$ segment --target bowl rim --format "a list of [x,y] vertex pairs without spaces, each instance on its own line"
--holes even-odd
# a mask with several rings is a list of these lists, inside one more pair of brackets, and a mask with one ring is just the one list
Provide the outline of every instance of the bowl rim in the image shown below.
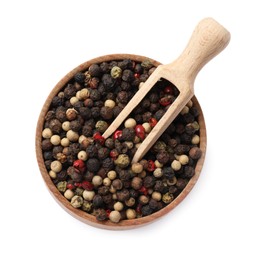
[[195,96],[191,99],[200,112],[198,119],[200,126],[200,148],[202,151],[202,156],[197,162],[195,169],[195,175],[191,178],[186,186],[176,198],[169,204],[160,210],[150,215],[143,217],[130,220],[122,220],[118,223],[114,223],[109,220],[103,221],[97,221],[93,215],[71,206],[69,201],[59,192],[48,173],[44,163],[43,155],[41,147],[42,136],[42,132],[44,124],[44,119],[53,98],[73,77],[76,73],[88,69],[91,64],[111,61],[116,60],[130,59],[134,61],[141,62],[148,59],[156,67],[162,63],[145,56],[132,54],[108,54],[91,59],[81,64],[70,71],[56,84],[47,97],[39,115],[36,130],[35,143],[36,157],[41,175],[50,193],[62,208],[75,218],[85,223],[98,228],[114,230],[120,230],[136,228],[153,222],[170,212],[178,205],[179,205],[190,192],[196,183],[200,175],[204,163],[206,151],[207,143],[206,127],[203,113],[200,104]]

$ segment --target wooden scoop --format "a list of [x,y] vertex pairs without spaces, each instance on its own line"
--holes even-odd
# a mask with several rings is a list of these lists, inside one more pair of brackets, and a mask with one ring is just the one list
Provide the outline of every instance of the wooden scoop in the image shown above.
[[154,144],[188,102],[194,96],[194,82],[198,73],[204,65],[224,49],[230,41],[230,33],[222,26],[212,18],[205,18],[198,24],[193,33],[186,48],[177,60],[167,65],[159,65],[144,84],[138,91],[105,132],[102,137],[106,138],[109,137],[120,125],[140,102],[160,78],[163,78],[173,83],[177,87],[180,92],[176,99],[141,144],[133,157],[132,164],[140,160]]

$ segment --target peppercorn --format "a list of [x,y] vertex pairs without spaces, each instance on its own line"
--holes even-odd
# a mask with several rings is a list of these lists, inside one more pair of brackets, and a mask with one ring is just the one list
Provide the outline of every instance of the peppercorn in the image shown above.
[[88,201],[84,200],[82,205],[81,208],[83,211],[87,212],[91,212],[92,208],[92,203],[91,203]]
[[72,190],[68,189],[64,192],[64,197],[69,200],[71,200],[74,195],[74,192]]
[[91,110],[91,114],[94,119],[99,117],[100,115],[100,108],[98,107],[92,107]]
[[95,192],[93,191],[84,190],[83,193],[83,198],[88,201],[92,201],[95,195]]
[[76,82],[80,83],[84,83],[85,77],[84,73],[80,72],[79,72],[75,74],[74,78]]
[[126,215],[127,219],[135,219],[136,217],[136,211],[134,209],[130,209],[130,208],[126,210]]
[[50,151],[51,150],[53,146],[50,140],[51,139],[44,139],[41,144],[41,147],[43,151]]
[[100,110],[100,114],[103,119],[108,120],[112,119],[113,117],[113,109],[109,107],[103,106]]
[[188,180],[180,178],[177,179],[176,187],[181,190],[184,189],[187,184]]
[[172,168],[173,167],[164,167],[162,170],[163,176],[165,176],[168,180],[172,180],[174,176],[174,172]]
[[113,149],[114,147],[114,140],[111,138],[107,138],[105,141],[105,146],[110,149]]
[[167,189],[167,186],[162,182],[164,181],[158,180],[155,182],[154,189],[154,190],[159,192],[162,193],[166,193]]
[[126,168],[130,163],[130,159],[128,155],[124,154],[120,154],[116,160],[114,161],[115,165],[119,166],[121,168]]
[[100,163],[98,159],[94,158],[89,158],[86,163],[87,168],[89,171],[96,172],[100,169]]
[[169,161],[170,157],[168,153],[169,152],[164,151],[166,150],[162,150],[156,155],[156,159],[162,164],[165,164]]
[[184,144],[179,144],[174,148],[174,152],[178,155],[182,154],[187,153],[189,152],[190,148],[188,145]]
[[136,190],[139,190],[142,186],[143,182],[141,178],[137,177],[134,177],[131,182],[131,187]]
[[107,172],[113,169],[114,163],[112,159],[108,157],[106,158],[102,161],[102,166]]
[[103,78],[101,79],[104,86],[107,91],[113,90],[112,89],[115,83],[115,79],[113,78],[112,77],[110,74],[105,74],[101,77]]
[[70,204],[75,208],[80,208],[83,204],[83,198],[80,196],[76,195],[72,197],[71,202]]
[[58,182],[57,187],[58,190],[63,193],[66,191],[67,182],[65,181],[60,181],[62,182]]
[[123,189],[121,190],[116,192],[117,197],[118,201],[124,202],[130,198],[129,190],[127,189]]
[[64,96],[66,99],[70,99],[71,97],[75,96],[75,95],[77,91],[76,87],[74,85],[70,84],[68,84],[66,88],[65,86],[64,92]]
[[57,108],[55,115],[58,120],[62,123],[66,121],[66,108],[61,106]]
[[123,188],[123,184],[121,180],[120,179],[116,179],[112,181],[112,186],[117,190],[121,190]]
[[168,192],[166,193],[162,196],[162,201],[167,204],[170,204],[168,203],[172,202],[173,198],[174,200],[173,194],[172,194]]
[[57,119],[52,119],[49,123],[49,127],[53,134],[59,134],[61,132],[62,126],[61,122]]
[[115,106],[113,109],[113,115],[115,118],[119,115],[123,108],[118,106]]
[[65,181],[67,177],[67,173],[66,170],[61,170],[63,171],[58,172],[56,175],[57,180],[61,181]]
[[101,208],[103,204],[103,201],[102,196],[97,194],[97,195],[94,196],[93,201],[93,207],[96,208]]
[[158,201],[152,198],[151,198],[148,205],[149,205],[150,208],[154,211],[156,211],[159,207]]
[[121,219],[121,215],[119,211],[113,210],[115,211],[111,211],[109,215],[110,222],[111,221],[115,223],[118,223]]
[[126,141],[133,141],[135,136],[135,130],[132,128],[124,128],[122,131],[121,136],[121,140]]
[[149,175],[150,176],[146,176],[143,181],[143,183],[144,187],[149,188],[153,187],[155,183],[155,178],[154,177]]
[[142,216],[147,216],[152,214],[153,212],[153,211],[149,205],[145,205],[141,208]]
[[126,104],[128,102],[129,98],[128,92],[124,91],[120,91],[117,95],[117,102],[124,104]]
[[93,77],[97,77],[101,75],[101,69],[99,65],[97,64],[92,64],[88,69],[89,74]]
[[192,159],[197,160],[201,157],[202,153],[201,149],[198,147],[194,147],[190,149],[189,154],[189,155]]

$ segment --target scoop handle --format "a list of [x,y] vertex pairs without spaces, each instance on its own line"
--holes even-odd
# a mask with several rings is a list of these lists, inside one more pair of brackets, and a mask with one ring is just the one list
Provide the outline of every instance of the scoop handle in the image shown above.
[[180,56],[173,62],[166,65],[170,71],[170,69],[174,70],[176,69],[179,74],[186,78],[192,86],[197,75],[204,65],[223,50],[228,44],[230,40],[230,33],[220,24],[212,18],[205,18],[199,22],[194,31],[186,47]]

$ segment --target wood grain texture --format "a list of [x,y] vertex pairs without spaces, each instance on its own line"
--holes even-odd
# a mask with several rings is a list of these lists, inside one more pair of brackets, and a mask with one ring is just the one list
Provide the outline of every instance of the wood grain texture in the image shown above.
[[205,122],[201,108],[198,101],[195,96],[192,99],[193,103],[198,109],[200,113],[198,120],[200,127],[200,147],[202,151],[202,156],[198,161],[195,170],[195,174],[191,179],[185,188],[173,202],[161,210],[149,216],[132,220],[123,220],[116,224],[108,220],[104,222],[100,222],[95,219],[95,217],[79,209],[76,209],[71,206],[69,201],[59,192],[53,183],[45,167],[41,146],[42,136],[42,132],[44,124],[44,119],[53,98],[68,82],[77,72],[86,70],[91,64],[114,60],[131,59],[140,62],[148,59],[156,66],[160,65],[160,63],[152,59],[140,55],[122,54],[112,54],[93,59],[82,64],[77,67],[70,72],[63,78],[57,84],[50,93],[45,102],[38,119],[36,131],[35,145],[36,151],[36,156],[41,174],[46,185],[51,194],[61,207],[75,218],[85,223],[98,228],[113,230],[122,230],[135,228],[149,224],[160,218],[172,210],[187,196],[199,178],[202,167],[204,162],[207,142]]

